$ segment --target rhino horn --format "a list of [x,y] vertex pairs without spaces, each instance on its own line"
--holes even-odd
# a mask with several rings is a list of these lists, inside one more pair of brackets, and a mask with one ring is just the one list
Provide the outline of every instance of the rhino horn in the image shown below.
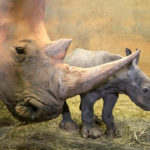
[[105,83],[107,78],[114,74],[117,71],[129,63],[135,58],[139,55],[140,51],[139,50],[130,55],[118,60],[98,66],[89,68],[82,68],[70,66],[66,64],[59,64],[60,69],[61,71],[59,72],[58,83],[59,81],[58,88],[59,93],[58,95],[62,98],[66,99],[66,98],[70,97],[86,92],[91,89],[98,85]]
[[46,49],[46,54],[50,57],[52,58],[50,59],[59,60],[63,60],[66,54],[68,48],[72,40],[73,39],[60,39],[56,41],[55,41],[48,45],[47,44],[45,51]]

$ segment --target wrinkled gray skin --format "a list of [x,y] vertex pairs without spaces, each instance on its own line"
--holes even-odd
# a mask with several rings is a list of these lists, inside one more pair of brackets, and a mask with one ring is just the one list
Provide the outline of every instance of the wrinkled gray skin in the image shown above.
[[[139,55],[136,59],[134,59],[130,65],[128,65],[112,76],[100,86],[96,86],[90,91],[80,95],[81,99],[81,103],[80,108],[82,112],[82,117],[83,125],[81,133],[84,138],[92,137],[90,138],[96,138],[102,135],[102,132],[98,128],[94,126],[94,115],[93,106],[96,101],[101,98],[103,99],[104,103],[102,114],[102,118],[107,127],[106,131],[106,135],[111,136],[115,136],[117,131],[115,127],[114,118],[112,112],[115,105],[117,101],[119,94],[125,94],[129,96],[129,97],[136,105],[145,110],[148,111],[150,110],[150,80],[140,69],[137,65],[139,59]],[[82,49],[76,49],[71,53],[66,56],[64,62],[70,65],[84,67],[91,67],[110,62],[123,58],[119,55],[115,55],[105,51],[90,51]],[[70,114],[69,109],[65,102],[63,112],[63,119],[59,127],[68,130],[72,130],[77,128],[76,124],[71,118]],[[126,49],[126,55],[132,54],[130,53],[132,52],[128,49]]]
[[130,56],[123,59],[110,64],[110,63],[103,66],[94,67],[85,69],[86,68],[72,67],[62,62],[63,58],[65,57],[66,51],[71,41],[70,39],[64,39],[58,40],[43,47],[39,46],[36,41],[23,39],[18,41],[18,42],[3,44],[0,49],[0,98],[5,104],[12,114],[12,115],[16,117],[22,121],[31,122],[35,122],[46,121],[55,118],[62,113],[63,104],[65,99],[85,92],[93,88],[96,84],[100,84],[122,67],[130,62],[134,58],[139,54],[139,51]]

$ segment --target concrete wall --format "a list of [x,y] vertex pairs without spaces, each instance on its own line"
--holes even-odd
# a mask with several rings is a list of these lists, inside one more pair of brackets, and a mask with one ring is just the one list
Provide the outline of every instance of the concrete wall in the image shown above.
[[124,55],[124,49],[127,47],[133,49],[139,48],[142,50],[140,64],[144,70],[148,72],[150,65],[150,51],[149,53],[150,47],[150,0],[47,0],[46,11],[46,26],[48,30],[48,34],[49,34],[52,40],[64,37],[73,39],[71,46],[69,50],[70,51],[77,47],[80,47],[92,50],[107,50],[114,53],[119,53]]

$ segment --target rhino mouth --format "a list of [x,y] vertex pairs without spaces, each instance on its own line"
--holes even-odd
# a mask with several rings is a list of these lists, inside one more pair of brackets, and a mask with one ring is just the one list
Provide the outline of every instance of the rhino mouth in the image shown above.
[[142,96],[142,94],[141,93],[137,93],[136,90],[131,90],[133,89],[129,90],[128,90],[126,94],[129,96],[133,103],[135,103],[137,106],[146,111],[150,111],[150,99],[145,98],[147,97]]
[[145,100],[143,100],[141,96],[138,96],[137,101],[133,101],[135,104],[141,108],[146,111],[150,111],[150,104],[147,103],[146,105]]
[[15,108],[15,114],[19,120],[24,121],[34,121],[36,117],[36,115],[39,109],[37,106],[31,103],[33,101],[33,97],[32,99],[27,98],[29,99],[24,99],[20,102],[18,102]]
[[144,105],[139,103],[140,104],[137,104],[139,107],[146,111],[150,111],[150,107]]
[[53,107],[49,104],[44,103],[42,102],[38,99],[32,97],[28,97],[24,99],[20,102],[18,102],[15,108],[15,115],[20,121],[31,122],[38,122],[45,121],[55,118],[60,115],[61,111],[62,113],[62,108],[58,107],[58,109],[55,108],[57,107]]

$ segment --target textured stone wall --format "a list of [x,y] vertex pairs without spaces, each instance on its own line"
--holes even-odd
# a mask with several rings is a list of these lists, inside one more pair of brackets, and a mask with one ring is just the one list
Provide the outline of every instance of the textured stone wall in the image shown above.
[[124,55],[124,49],[127,47],[133,49],[139,48],[142,50],[140,62],[144,70],[148,70],[150,66],[150,5],[150,0],[47,0],[46,11],[46,26],[48,30],[48,34],[49,34],[52,40],[64,37],[73,39],[72,43],[69,50],[70,51],[77,47],[80,47],[92,50],[107,50],[114,53],[119,53]]

